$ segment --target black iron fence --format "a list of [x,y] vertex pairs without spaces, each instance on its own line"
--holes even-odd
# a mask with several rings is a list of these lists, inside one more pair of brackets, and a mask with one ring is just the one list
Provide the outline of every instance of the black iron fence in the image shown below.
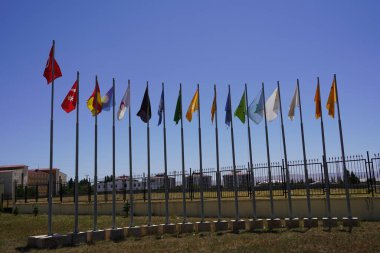
[[[182,185],[186,186],[186,197],[189,201],[200,198],[200,185],[202,184],[205,199],[217,198],[217,177],[221,178],[221,198],[234,198],[234,186],[233,167],[220,167],[220,173],[214,168],[203,169],[202,177],[199,170],[189,170],[185,172],[184,183],[181,171],[171,171],[166,177],[163,173],[151,175],[150,183],[151,189],[151,197],[153,201],[165,199],[165,179],[168,183],[170,200],[182,200]],[[274,197],[287,197],[286,168],[289,172],[289,182],[292,195],[297,196],[306,196],[305,166],[308,171],[309,184],[311,196],[316,197],[325,195],[327,187],[325,178],[323,161],[317,159],[307,160],[306,167],[303,161],[292,161],[285,165],[284,161],[271,163],[271,180]],[[380,193],[380,155],[376,154],[371,157],[367,153],[367,156],[347,156],[346,162],[349,190],[351,194],[367,194],[373,196]],[[253,178],[248,164],[236,167],[237,186],[239,198],[252,198],[253,191],[257,197],[269,197],[269,190],[268,163],[253,164],[252,169],[254,174]],[[48,194],[48,184],[43,184],[26,186],[15,185],[14,193],[15,201],[22,202],[46,202]],[[341,157],[334,157],[326,160],[331,195],[344,195],[343,164]],[[53,202],[73,202],[75,192],[74,183],[71,179],[68,183],[56,183],[53,193]],[[133,176],[132,185],[134,201],[147,201],[148,195],[148,180],[146,174]],[[112,178],[108,177],[97,183],[98,201],[103,202],[112,201]],[[79,182],[78,189],[79,202],[89,202],[93,201],[94,184],[88,179],[84,179]],[[125,201],[129,200],[130,189],[129,185],[130,181],[128,176],[116,178],[116,201]],[[14,196],[3,195],[1,199],[8,202]],[[252,177],[254,180],[254,190],[251,186]]]

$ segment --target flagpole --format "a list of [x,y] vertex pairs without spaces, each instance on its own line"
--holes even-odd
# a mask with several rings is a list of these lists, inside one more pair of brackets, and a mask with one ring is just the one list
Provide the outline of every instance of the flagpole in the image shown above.
[[255,188],[255,180],[253,168],[252,154],[251,135],[250,126],[250,122],[248,114],[248,100],[247,85],[245,82],[245,97],[246,107],[247,127],[248,134],[249,150],[249,154],[250,164],[249,166],[251,177],[250,183],[251,187],[252,195],[253,219],[257,219],[256,203]]
[[181,148],[182,154],[181,152],[182,158],[182,186],[183,204],[183,223],[186,223],[187,221],[186,202],[186,184],[185,167],[185,163],[184,158],[185,160],[184,153],[184,142],[183,123],[183,119],[182,100],[182,85],[180,82],[180,96],[181,114]]
[[[147,106],[147,154],[148,172],[148,176],[147,180],[148,182],[147,189],[148,187],[148,226],[151,226],[151,187],[150,162],[150,134],[149,123],[150,119],[149,114],[150,114],[149,107],[149,103]],[[147,82],[147,87],[148,99],[149,97],[149,90],[148,80]]]
[[203,176],[202,157],[202,147],[201,136],[201,132],[200,109],[199,88],[199,84],[197,84],[197,88],[198,96],[197,100],[198,104],[198,120],[199,146],[199,155],[200,173],[200,180],[199,184],[200,192],[200,196],[201,214],[201,222],[204,222],[204,204],[203,185]]
[[303,123],[302,112],[302,108],[300,96],[299,81],[299,79],[297,79],[298,98],[299,104],[300,122],[301,130],[302,144],[303,154],[303,158],[304,168],[306,189],[307,199],[308,214],[308,218],[311,219],[311,206],[310,193],[310,189],[308,173],[307,162],[305,145],[304,132]]
[[52,61],[52,74],[51,105],[51,109],[50,130],[50,151],[49,172],[49,177],[48,206],[48,235],[51,236],[52,234],[52,206],[53,184],[53,177],[52,173],[53,167],[53,138],[54,106],[54,74],[55,76],[54,70],[55,48],[55,40],[53,40]]
[[[163,99],[163,127],[164,147],[164,156],[165,176],[165,224],[168,224],[169,222],[169,207],[168,203],[169,197],[168,181],[167,168],[167,157],[166,138],[166,116],[165,99]],[[164,95],[164,83],[162,83],[162,91]]]
[[349,190],[348,179],[348,171],[346,167],[346,160],[344,147],[343,136],[341,121],[340,112],[337,83],[336,78],[336,74],[334,74],[335,87],[336,91],[336,95],[338,114],[338,121],[340,137],[341,151],[342,155],[343,167],[344,179],[345,189],[346,201],[348,216],[349,219],[353,218],[352,217],[351,207]]
[[269,143],[268,130],[267,123],[266,110],[265,99],[264,82],[262,82],[262,92],[264,100],[263,105],[264,103],[264,112],[265,124],[266,142],[267,159],[268,167],[269,188],[270,196],[270,200],[271,216],[272,221],[274,218],[274,212],[273,193],[272,179],[271,170],[270,151],[269,147]]
[[[218,207],[218,222],[221,221],[221,194],[220,190],[221,180],[220,170],[219,159],[219,147],[218,132],[218,128],[217,107],[217,103],[215,103],[215,128],[216,146],[216,153],[217,171],[217,179],[216,177],[217,183],[217,189]],[[216,89],[216,85],[214,83],[214,92],[215,100],[216,102],[217,94]]]
[[[98,108],[99,104],[98,106],[97,95],[98,97],[97,91],[95,91],[95,95],[94,99],[96,100],[95,113],[95,141],[94,160],[94,203],[93,210],[94,208],[93,226],[93,230],[96,231],[97,231],[97,179],[98,181],[97,172],[97,117],[98,111],[97,113]],[[96,76],[95,85],[98,83],[97,78],[97,74]]]
[[[322,142],[323,152],[323,163],[325,180],[326,194],[326,202],[328,214],[328,219],[332,220],[331,219],[331,212],[330,193],[330,189],[329,174],[326,159],[326,150],[325,139],[324,130],[323,115],[322,110],[321,101],[319,101],[320,114]],[[317,82],[318,88],[320,84],[319,77],[317,77]],[[331,222],[330,221],[329,226],[331,226]]]
[[79,232],[78,227],[78,177],[79,171],[78,173],[79,167],[79,71],[77,71],[77,81],[76,102],[76,146],[75,167],[75,193],[74,197],[75,205],[75,216],[74,229],[74,233],[78,233]]
[[113,200],[112,201],[112,228],[115,229],[116,227],[115,214],[116,216],[116,197],[115,178],[115,163],[116,165],[115,158],[115,78],[113,78],[113,92],[112,96],[113,102],[112,100],[113,111],[113,115],[112,136],[112,148],[113,156],[112,154],[113,163],[112,174],[113,172],[112,188],[113,190],[112,195]]
[[278,80],[277,82],[278,91],[279,101],[279,105],[281,122],[282,138],[284,154],[285,166],[286,175],[287,187],[288,198],[289,218],[292,219],[293,217],[292,198],[290,180],[289,169],[288,165],[287,152],[286,143],[284,126],[283,121],[282,106],[280,90],[280,84]]
[[[231,130],[230,128],[231,134],[232,151],[233,165],[233,172],[234,188],[234,192],[235,210],[235,216],[237,222],[240,219],[238,201],[237,180],[236,166],[235,155],[234,135],[233,129],[233,125],[232,112],[231,113]],[[230,85],[228,85],[229,91],[229,95],[230,93]],[[231,95],[230,97],[230,105],[231,103]],[[231,107],[232,109],[232,104]]]
[[131,111],[130,88],[130,80],[128,80],[129,96],[129,104],[128,108],[129,120],[129,170],[130,174],[129,179],[129,185],[130,205],[130,227],[133,227],[134,225],[134,212],[133,193],[133,185],[132,187],[133,182],[133,178],[132,159],[132,142],[131,123]]

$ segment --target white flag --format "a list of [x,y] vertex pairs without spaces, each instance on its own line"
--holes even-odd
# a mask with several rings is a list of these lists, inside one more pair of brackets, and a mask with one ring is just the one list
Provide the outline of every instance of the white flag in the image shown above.
[[289,119],[292,120],[294,119],[295,112],[295,108],[299,106],[299,100],[298,87],[296,84],[296,88],[292,99],[291,102],[288,115]]
[[266,117],[268,122],[272,121],[277,118],[278,114],[279,106],[279,101],[278,88],[276,88],[272,94],[268,99],[266,102],[265,107],[266,105]]
[[128,83],[128,87],[123,97],[118,110],[117,115],[118,120],[122,120],[124,117],[126,110],[130,105],[130,86]]

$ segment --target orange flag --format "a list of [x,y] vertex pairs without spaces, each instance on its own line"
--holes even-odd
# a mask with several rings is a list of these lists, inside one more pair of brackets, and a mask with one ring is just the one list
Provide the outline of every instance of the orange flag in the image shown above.
[[334,79],[332,84],[330,92],[326,106],[326,107],[328,111],[328,113],[333,119],[335,115],[335,104],[337,100],[336,97],[336,86],[335,79]]
[[316,107],[315,116],[316,119],[320,118],[322,114],[321,109],[321,105],[320,88],[319,84],[318,82],[317,87],[314,100],[315,102]]

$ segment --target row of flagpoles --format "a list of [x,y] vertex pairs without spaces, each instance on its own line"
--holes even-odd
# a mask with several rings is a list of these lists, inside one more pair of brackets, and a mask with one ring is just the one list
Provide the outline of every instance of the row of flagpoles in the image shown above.
[[[254,173],[252,165],[252,151],[250,129],[250,120],[257,124],[264,120],[265,124],[267,162],[268,166],[271,218],[275,218],[272,188],[270,151],[267,122],[273,121],[280,113],[283,148],[285,161],[289,214],[293,219],[292,197],[289,174],[280,90],[280,83],[277,81],[277,87],[266,101],[263,82],[259,95],[248,105],[247,84],[234,115],[244,124],[247,118],[248,141],[251,179],[253,219],[257,219],[254,181]],[[112,170],[113,178],[112,187],[113,191],[112,212],[112,227],[116,229],[115,218],[116,211],[115,162],[115,78],[111,88],[104,97],[101,97],[97,76],[95,76],[95,89],[86,104],[95,119],[94,130],[95,134],[94,165],[94,205],[93,228],[95,232],[97,228],[97,116],[103,110],[108,111],[112,108],[113,116],[112,133],[113,163]],[[54,57],[55,49],[54,41],[45,67],[44,76],[52,88],[51,97],[50,146],[48,213],[48,234],[52,235],[52,179],[53,157],[53,130],[54,80],[62,76],[60,68]],[[76,109],[76,146],[75,169],[75,219],[74,232],[78,233],[78,182],[79,138],[79,72],[77,72],[77,79],[60,106],[68,113]],[[335,118],[335,102],[337,106],[338,118],[343,164],[345,189],[348,217],[352,218],[351,211],[343,139],[336,76],[334,76],[326,107],[330,116]],[[133,215],[134,211],[132,181],[132,144],[131,121],[130,90],[130,80],[121,102],[117,114],[118,120],[122,120],[128,108],[129,128],[129,176],[130,214],[130,226],[134,226]],[[296,107],[299,108],[306,190],[307,196],[308,218],[312,218],[310,196],[310,191],[303,125],[299,80],[297,79],[295,91],[291,101],[288,116],[292,120],[294,120]],[[199,83],[185,115],[188,121],[192,121],[192,114],[198,110],[198,128],[199,152],[201,221],[204,221],[203,175],[199,89]],[[186,205],[184,142],[182,104],[182,85],[180,84],[174,117],[176,125],[181,121],[181,145],[182,167],[183,221],[187,222]],[[233,170],[235,211],[235,218],[239,220],[239,213],[234,139],[232,113],[231,92],[229,86],[228,95],[225,107],[225,124],[230,127],[231,135]],[[159,120],[158,125],[163,122],[164,152],[166,225],[169,222],[168,201],[167,168],[165,103],[164,94],[164,83],[162,83],[162,91],[158,109]],[[147,158],[148,182],[150,181],[150,141],[149,124],[151,117],[151,106],[149,96],[149,85],[147,81],[146,88],[140,109],[137,114],[143,122],[147,123]],[[215,123],[218,207],[218,219],[221,220],[221,201],[220,186],[218,124],[217,115],[217,105],[216,101],[217,95],[216,85],[214,85],[214,97],[211,109],[211,120]],[[319,79],[318,77],[315,98],[316,111],[315,118],[320,119],[323,149],[323,158],[325,179],[327,188],[329,178],[326,163],[326,149],[325,144]],[[148,183],[148,226],[151,225],[151,185]],[[328,218],[331,218],[330,195],[330,189],[326,188],[326,201],[328,212]]]

